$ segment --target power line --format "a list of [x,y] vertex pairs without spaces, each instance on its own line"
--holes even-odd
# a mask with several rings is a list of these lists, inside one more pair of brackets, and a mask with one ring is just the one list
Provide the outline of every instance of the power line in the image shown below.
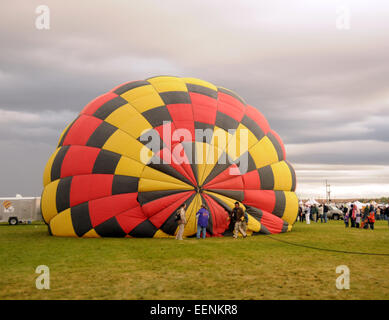
[[331,249],[316,247],[304,245],[286,241],[284,240],[274,238],[269,235],[265,236],[273,240],[300,247],[317,250],[323,251],[340,253],[349,254],[367,255],[382,256],[389,256],[389,253],[373,253],[363,252],[347,251]]

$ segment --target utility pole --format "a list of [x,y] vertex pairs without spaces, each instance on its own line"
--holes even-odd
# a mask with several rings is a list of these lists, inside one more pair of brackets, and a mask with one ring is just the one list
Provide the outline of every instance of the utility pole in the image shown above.
[[331,196],[330,183],[329,185],[327,179],[326,181],[326,203],[328,204],[331,200]]

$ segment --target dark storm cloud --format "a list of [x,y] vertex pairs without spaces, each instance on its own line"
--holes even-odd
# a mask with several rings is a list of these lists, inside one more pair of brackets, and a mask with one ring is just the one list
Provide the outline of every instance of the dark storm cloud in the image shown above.
[[[131,2],[79,1],[45,1],[51,11],[51,30],[39,31],[34,27],[35,9],[41,1],[3,1],[0,13],[0,110],[3,120],[0,124],[0,140],[8,150],[8,160],[14,155],[19,157],[22,151],[10,146],[10,140],[22,150],[24,145],[50,145],[54,148],[61,130],[90,100],[123,82],[163,74],[198,77],[235,91],[264,114],[291,151],[289,158],[298,163],[337,164],[388,164],[388,153],[381,150],[383,143],[389,142],[389,91],[387,86],[389,70],[389,43],[387,37],[389,6],[381,1],[334,1],[274,1],[270,2],[250,1],[153,1]],[[339,5],[348,5],[351,13],[351,29],[339,31],[336,26],[336,10]],[[331,148],[331,144],[339,142],[352,144],[368,141],[370,154],[351,153],[343,148]],[[315,144],[322,145],[325,151],[319,152],[314,148]],[[10,169],[1,173],[8,176],[13,164],[9,164]],[[3,193],[10,188],[1,186]]]

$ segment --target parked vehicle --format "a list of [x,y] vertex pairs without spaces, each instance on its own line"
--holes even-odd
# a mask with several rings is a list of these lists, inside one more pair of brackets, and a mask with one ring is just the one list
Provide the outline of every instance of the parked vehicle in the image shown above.
[[0,222],[7,222],[11,225],[16,225],[20,223],[30,223],[33,221],[39,221],[43,220],[41,213],[40,206],[40,197],[12,197],[8,198],[0,198]]
[[327,213],[327,217],[330,219],[337,220],[342,219],[342,220],[344,219],[344,215],[343,211],[337,208],[336,206],[332,205],[327,205],[328,209],[329,209]]

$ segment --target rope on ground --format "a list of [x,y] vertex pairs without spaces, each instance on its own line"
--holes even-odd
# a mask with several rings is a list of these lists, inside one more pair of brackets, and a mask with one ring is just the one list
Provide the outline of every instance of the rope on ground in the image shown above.
[[389,256],[389,254],[387,253],[375,253],[363,252],[347,251],[331,249],[316,247],[300,244],[287,241],[279,239],[273,238],[272,236],[268,235],[266,235],[266,238],[269,238],[276,241],[282,242],[287,244],[305,248],[323,251],[340,253],[349,254],[365,255],[384,256]]

